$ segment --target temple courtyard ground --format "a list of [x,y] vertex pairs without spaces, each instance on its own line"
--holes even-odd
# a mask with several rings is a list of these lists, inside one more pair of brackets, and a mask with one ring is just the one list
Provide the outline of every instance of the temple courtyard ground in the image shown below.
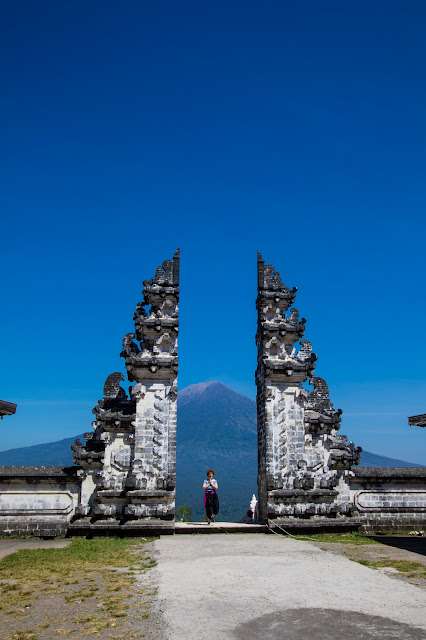
[[319,640],[349,638],[398,638],[409,640],[426,639],[426,590],[399,580],[344,557],[318,548],[322,543],[314,543],[271,535],[215,535],[165,537],[155,543],[159,584],[158,600],[162,608],[168,640],[195,638],[200,640],[251,639]]
[[[73,556],[70,541],[0,540],[0,557],[18,550],[53,547],[62,564],[50,567],[49,587],[31,597],[37,574],[37,562],[33,568],[34,574],[23,572],[25,556],[18,562],[15,577],[12,560],[18,556],[7,556],[10,565],[5,565],[0,572],[0,584],[5,588],[6,599],[11,597],[10,589],[16,587],[18,602],[6,611],[4,599],[0,619],[0,638],[6,640],[52,640],[60,637],[86,639],[99,637],[132,640],[235,639],[290,640],[385,639],[426,640],[426,539],[384,539],[380,542],[333,538],[303,540],[269,534],[223,534],[165,536],[150,542],[131,541],[72,541],[76,551]],[[96,549],[92,568],[85,554],[92,543]],[[67,552],[76,559],[74,567],[64,570]],[[27,593],[26,600],[19,600],[19,589]]]

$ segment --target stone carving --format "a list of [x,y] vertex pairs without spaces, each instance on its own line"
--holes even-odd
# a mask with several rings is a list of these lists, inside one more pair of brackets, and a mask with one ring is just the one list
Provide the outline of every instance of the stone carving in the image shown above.
[[125,360],[129,381],[136,383],[129,388],[129,397],[120,385],[125,378],[119,371],[108,376],[104,386],[104,396],[93,410],[95,417],[93,434],[85,434],[85,445],[77,440],[72,447],[75,462],[83,467],[85,475],[84,485],[93,486],[92,493],[82,501],[76,511],[78,517],[90,518],[92,526],[115,519],[120,526],[135,527],[142,518],[145,528],[159,528],[158,520],[164,521],[160,528],[174,525],[176,436],[178,308],[179,292],[179,249],[171,260],[167,260],[157,269],[154,278],[144,281],[143,300],[137,304],[134,316],[135,331],[126,334],[123,339],[121,355]]
[[5,516],[20,515],[24,516],[35,515],[46,515],[67,514],[71,512],[73,508],[73,497],[69,492],[63,491],[55,491],[30,490],[26,491],[5,491],[0,494],[0,515]]
[[[265,265],[262,256],[258,253],[258,327],[256,338],[258,349],[258,364],[256,373],[257,395],[259,467],[258,479],[260,519],[269,519],[346,517],[350,512],[348,472],[351,466],[359,461],[361,451],[344,437],[337,435],[342,412],[335,410],[329,398],[328,386],[322,378],[313,377],[317,356],[313,353],[311,343],[303,338],[306,320],[299,320],[299,311],[294,307],[286,313],[295,300],[296,288],[291,289],[284,284],[272,265]],[[310,393],[302,387],[309,377],[314,389]]]
[[412,512],[419,511],[424,513],[426,502],[426,492],[417,490],[385,490],[358,491],[355,495],[355,503],[357,508],[361,511],[375,511],[382,512],[391,511],[395,513],[400,512]]
[[332,469],[345,469],[349,470],[351,466],[359,463],[362,449],[355,446],[353,442],[348,442],[347,437],[342,435],[337,435],[340,425],[342,410],[335,410],[329,398],[329,391],[328,386],[323,378],[314,377],[309,381],[314,388],[307,398],[305,406],[305,427],[306,433],[315,437],[312,439],[306,438],[310,443],[315,442],[315,438],[320,438],[322,446],[329,452],[328,466]]

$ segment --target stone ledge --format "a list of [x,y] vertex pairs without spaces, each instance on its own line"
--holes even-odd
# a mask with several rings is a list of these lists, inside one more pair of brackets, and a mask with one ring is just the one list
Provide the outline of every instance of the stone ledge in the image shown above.
[[252,534],[259,533],[267,533],[268,529],[266,525],[254,523],[253,524],[239,523],[218,522],[212,523],[209,525],[205,522],[176,522],[175,529],[175,534],[206,534],[229,533],[248,533]]
[[291,519],[287,518],[268,519],[268,524],[271,529],[275,530],[279,533],[281,529],[298,534],[303,532],[310,533],[331,532],[352,531],[356,531],[364,524],[363,521],[357,518],[329,518],[319,519],[313,517],[308,519],[298,518]]
[[128,521],[122,524],[116,520],[99,520],[95,522],[90,522],[89,518],[84,518],[69,525],[67,531],[67,536],[79,535],[92,536],[112,535],[119,536],[130,536],[159,535],[174,534],[175,530],[175,521],[154,520],[136,521]]
[[59,466],[0,466],[0,479],[15,478],[23,478],[27,480],[30,478],[38,479],[67,480],[71,480],[74,482],[82,483],[82,479],[78,474],[82,467],[77,466],[71,466],[67,467]]
[[164,489],[158,490],[128,490],[126,494],[128,498],[150,498],[174,497],[174,490],[168,491]]
[[125,498],[127,492],[124,490],[110,490],[106,489],[108,490],[101,490],[97,491],[97,494],[96,494],[98,498],[111,498],[120,497]]
[[303,497],[307,499],[323,497],[334,497],[338,495],[338,491],[334,490],[320,489],[316,489],[311,490],[307,489],[291,489],[289,490],[274,490],[267,492],[271,497],[280,498],[299,497]]
[[0,518],[0,534],[5,535],[13,535],[26,536],[31,535],[35,537],[45,538],[64,537],[66,534],[68,523],[65,519],[45,518],[35,518],[31,516],[26,518],[18,517],[19,518],[9,517]]
[[418,479],[423,481],[426,480],[426,467],[409,467],[405,468],[401,467],[356,467],[351,469],[355,476],[350,477],[351,482],[356,482],[357,479],[383,479],[383,480],[395,478],[396,479]]

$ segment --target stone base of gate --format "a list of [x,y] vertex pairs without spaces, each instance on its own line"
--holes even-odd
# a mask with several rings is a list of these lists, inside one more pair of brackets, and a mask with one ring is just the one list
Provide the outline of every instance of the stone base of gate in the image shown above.
[[142,520],[128,521],[121,523],[113,519],[104,519],[93,522],[90,518],[82,518],[69,525],[67,532],[67,536],[90,536],[88,537],[107,536],[121,537],[130,536],[151,536],[175,534],[175,523],[173,520],[147,519]]
[[216,522],[209,525],[205,522],[176,522],[175,531],[176,534],[206,534],[229,533],[248,533],[252,534],[259,533],[268,533],[268,527],[263,524],[252,524],[228,522]]
[[362,524],[362,520],[355,518],[309,518],[304,519],[300,518],[276,518],[278,519],[268,520],[267,523],[268,529],[278,533],[289,533],[293,535],[317,534],[324,533],[348,533],[358,531]]

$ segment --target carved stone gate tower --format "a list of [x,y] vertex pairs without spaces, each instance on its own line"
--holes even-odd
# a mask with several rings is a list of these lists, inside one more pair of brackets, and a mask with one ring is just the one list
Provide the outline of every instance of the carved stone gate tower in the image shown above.
[[[143,299],[137,306],[134,317],[135,331],[124,336],[121,355],[125,360],[130,387],[128,397],[120,384],[125,378],[119,371],[108,376],[104,386],[104,396],[95,408],[94,432],[85,434],[85,445],[78,441],[73,445],[74,461],[81,466],[82,481],[79,503],[70,530],[119,532],[147,530],[172,533],[174,529],[176,466],[176,420],[178,356],[179,250],[171,260],[166,260],[150,280],[144,280]],[[351,513],[349,478],[351,465],[358,461],[360,449],[338,434],[341,410],[336,411],[328,398],[328,389],[324,380],[313,376],[316,358],[308,341],[302,339],[306,322],[293,306],[286,316],[286,312],[295,301],[296,289],[289,290],[272,266],[266,264],[258,254],[258,328],[256,337],[258,348],[258,365],[256,374],[258,422],[258,479],[260,520],[289,524],[304,520],[321,523],[338,518],[341,524]],[[314,389],[310,392],[301,386],[309,377]],[[300,340],[299,351],[294,345]]]
[[178,351],[179,249],[171,260],[165,260],[152,279],[144,281],[143,300],[138,304],[134,315],[135,331],[124,336],[121,355],[125,360],[129,381],[136,383],[129,388],[129,398],[119,384],[125,377],[120,373],[113,373],[108,377],[104,387],[104,396],[93,410],[95,415],[94,432],[85,434],[86,443],[77,442],[73,445],[74,461],[83,468],[84,477],[76,521],[71,525],[71,529],[118,531],[149,529],[165,532],[174,530],[176,468],[176,426]]
[[[282,281],[272,265],[265,265],[262,256],[258,253],[258,295],[257,299],[258,325],[256,340],[258,348],[258,364],[256,373],[258,426],[258,483],[260,519],[290,525],[308,520],[324,524],[330,518],[342,520],[351,514],[349,475],[351,465],[358,462],[361,449],[348,442],[346,436],[337,436],[341,412],[334,409],[328,397],[328,386],[322,378],[313,377],[317,356],[313,353],[310,342],[301,339],[305,330],[305,319],[300,319],[298,310],[293,307],[288,315],[284,314],[295,301],[296,288],[290,290]],[[310,393],[301,386],[309,377],[314,389]],[[294,345],[300,340],[299,351]]]

